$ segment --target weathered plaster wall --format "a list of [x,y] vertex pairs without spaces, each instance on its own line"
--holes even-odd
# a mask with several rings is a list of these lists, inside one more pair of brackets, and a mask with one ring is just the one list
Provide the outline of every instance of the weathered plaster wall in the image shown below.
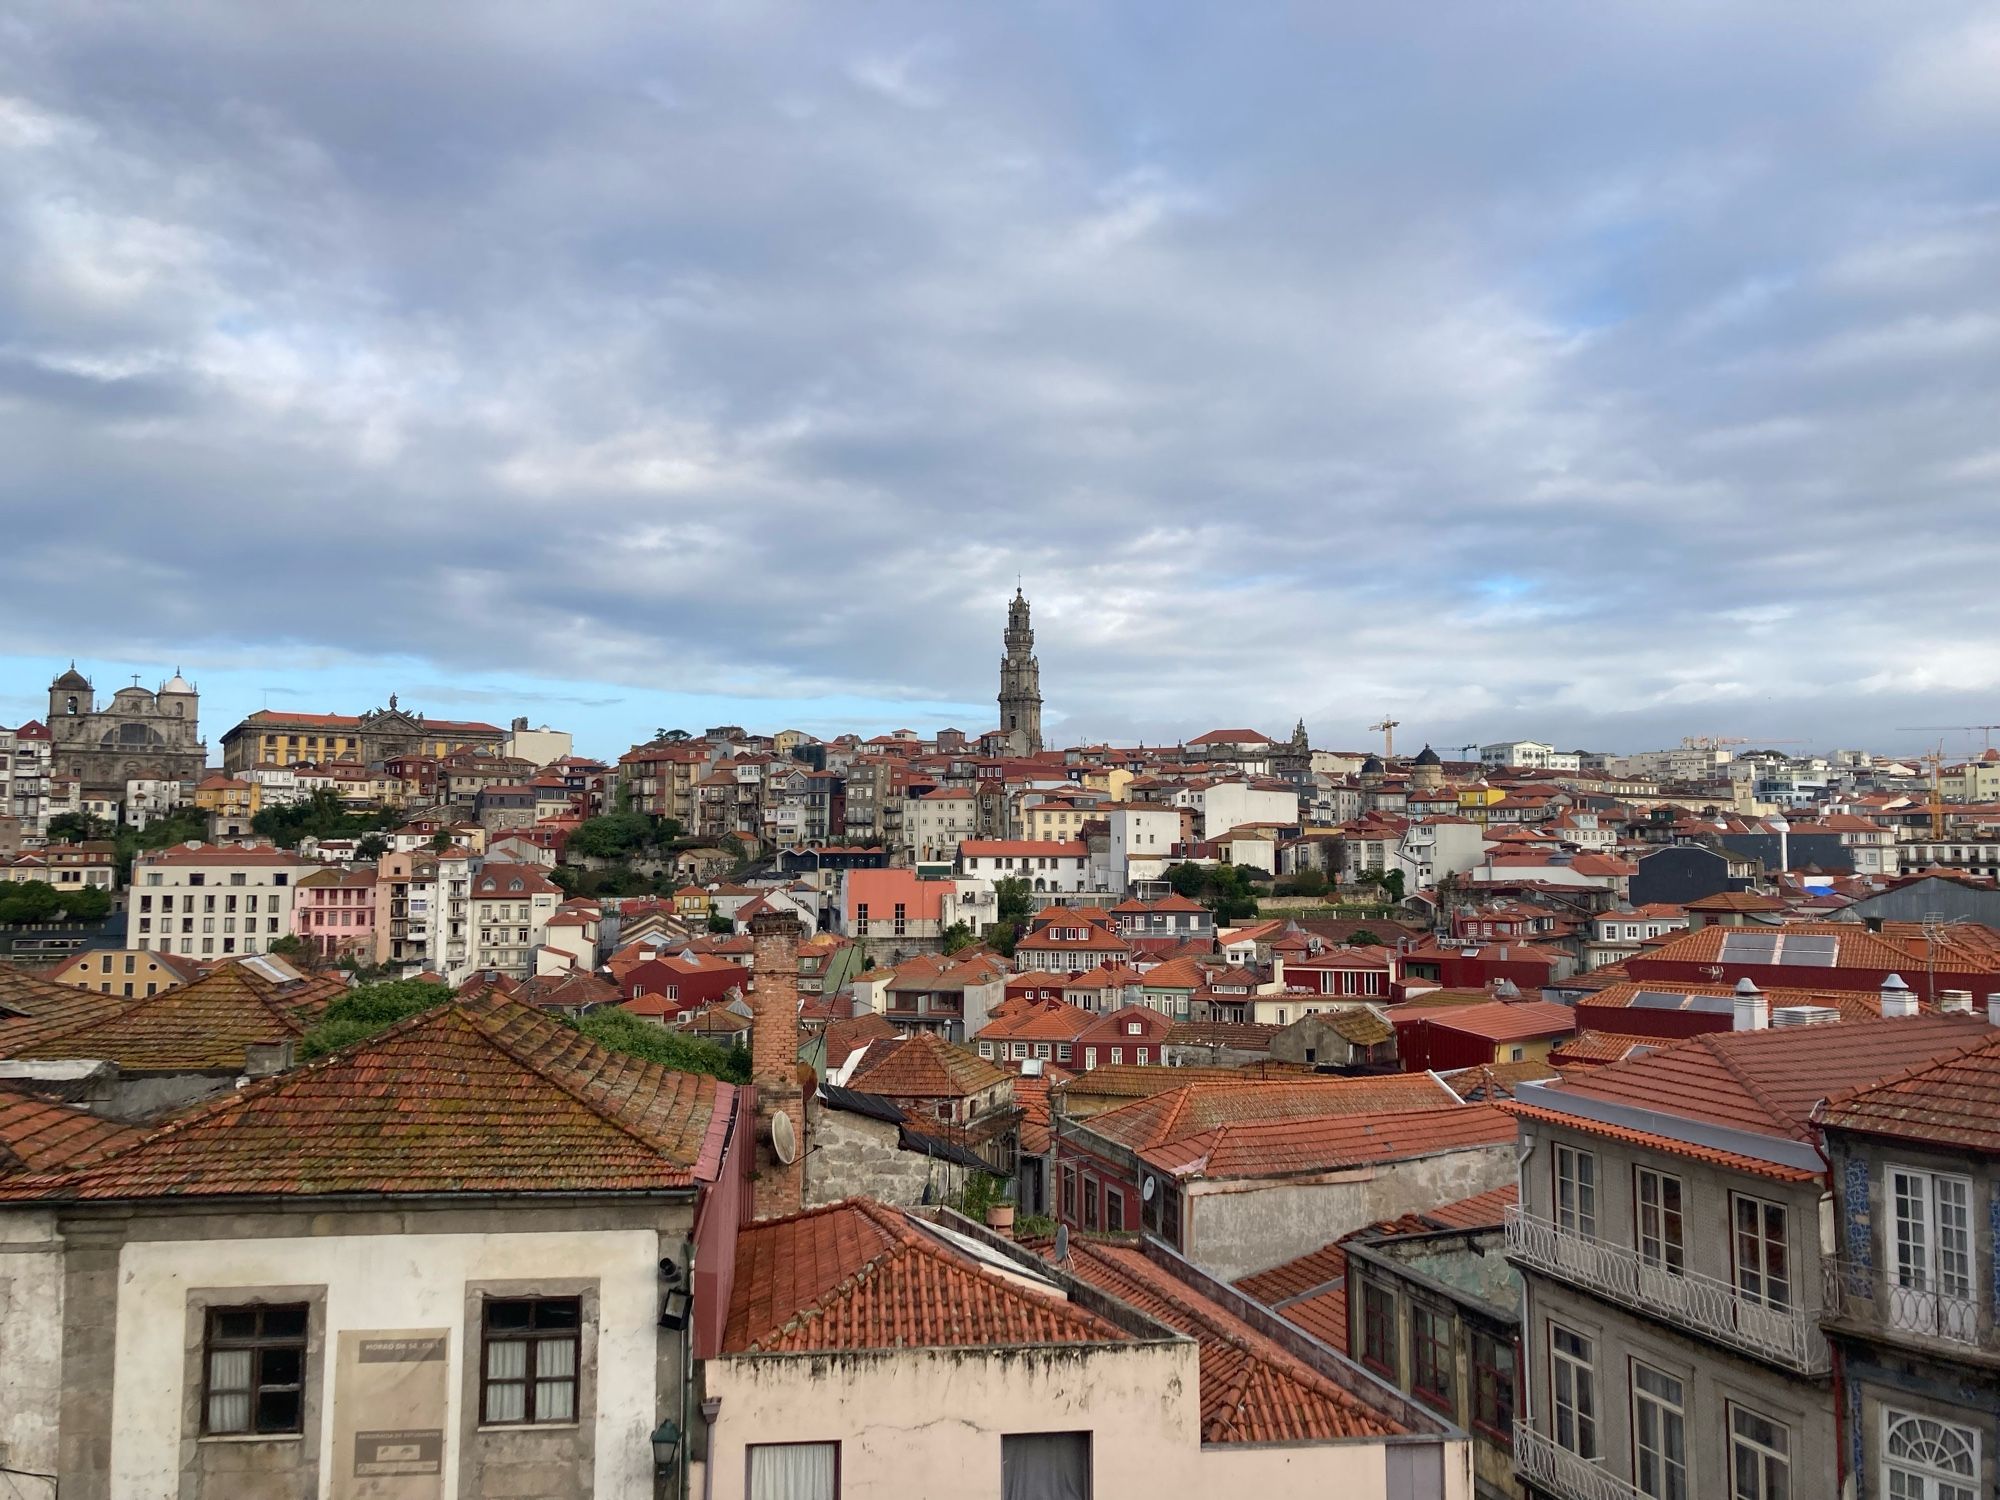
[[63,1305],[63,1262],[53,1214],[37,1210],[0,1214],[0,1465],[44,1473],[55,1473],[58,1462],[57,1431],[60,1406]]
[[[918,1204],[934,1170],[926,1157],[898,1148],[898,1126],[866,1116],[813,1105],[813,1150],[805,1159],[807,1205],[815,1206],[854,1196],[865,1196],[901,1206]],[[935,1168],[940,1181],[946,1168]]]
[[[179,1494],[187,1295],[196,1288],[325,1286],[326,1347],[341,1329],[445,1328],[451,1331],[443,1494],[460,1495],[461,1431],[469,1359],[476,1360],[477,1328],[468,1333],[467,1283],[597,1282],[600,1323],[596,1341],[595,1483],[573,1493],[648,1498],[653,1490],[648,1436],[657,1420],[659,1257],[668,1250],[657,1231],[608,1229],[590,1232],[434,1234],[127,1243],[119,1253],[109,1494],[120,1500],[171,1500]],[[333,1401],[319,1402],[320,1452],[332,1451]],[[330,1478],[323,1464],[314,1494],[327,1495]]]
[[1294,1258],[1375,1221],[1425,1209],[1505,1185],[1516,1178],[1511,1143],[1436,1154],[1301,1183],[1192,1183],[1189,1194],[1190,1236],[1182,1253],[1212,1274],[1231,1281]]

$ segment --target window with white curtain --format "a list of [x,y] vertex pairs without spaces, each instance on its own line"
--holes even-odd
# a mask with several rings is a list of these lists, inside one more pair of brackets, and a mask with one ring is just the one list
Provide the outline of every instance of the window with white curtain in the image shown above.
[[837,1500],[839,1443],[823,1442],[819,1443],[763,1444],[749,1446],[749,1500]]
[[1007,1435],[1002,1436],[1002,1500],[1089,1500],[1091,1493],[1091,1435],[1085,1431]]
[[489,1425],[567,1423],[577,1420],[578,1349],[581,1323],[579,1298],[487,1299],[482,1322],[482,1422]]
[[205,1338],[203,1431],[209,1435],[297,1433],[302,1430],[302,1402],[309,1312],[303,1304],[211,1308],[207,1314]]

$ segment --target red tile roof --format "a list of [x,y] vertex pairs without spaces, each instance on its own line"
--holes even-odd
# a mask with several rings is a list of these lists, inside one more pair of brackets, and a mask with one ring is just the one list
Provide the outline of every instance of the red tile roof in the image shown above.
[[1498,1043],[1570,1035],[1578,1028],[1573,1008],[1551,1002],[1492,1002],[1470,1006],[1424,1007],[1420,1000],[1396,1007],[1390,1014],[1391,1023],[1399,1028],[1420,1022]]
[[[94,993],[0,963],[0,1059],[21,1056],[24,1049],[44,1039],[114,1015],[131,1003],[127,999]],[[72,960],[65,959],[62,966],[68,967]]]
[[296,1070],[248,1085],[178,1116],[105,1163],[68,1174],[15,1178],[0,1184],[0,1196],[101,1200],[333,1194],[571,1193],[687,1189],[717,1173],[731,1113],[731,1086],[610,1051],[557,1021],[509,1001],[450,1001]]
[[142,1131],[93,1116],[79,1107],[47,1101],[0,1082],[0,1177],[16,1171],[39,1172],[81,1166],[110,1155],[142,1139]]
[[1344,1278],[1346,1271],[1346,1254],[1341,1242],[1335,1241],[1291,1260],[1238,1280],[1234,1285],[1258,1301],[1274,1307],[1284,1301],[1323,1288]]
[[1989,1035],[1959,1052],[1916,1066],[1887,1080],[1833,1097],[1821,1113],[1822,1126],[2000,1154],[2000,1035]]
[[127,1073],[202,1072],[242,1069],[248,1045],[296,1039],[309,1029],[328,1005],[346,991],[341,980],[322,977],[279,983],[239,960],[222,965],[201,978],[142,999],[122,1002],[120,1009],[67,1028],[45,1028],[38,1037],[11,1048],[15,1056],[30,1059],[94,1059],[112,1062]]
[[[1228,1071],[1193,1081],[1180,1082],[1188,1070],[1168,1069],[1169,1090],[1089,1117],[1086,1128],[1134,1151],[1161,1146],[1232,1123],[1357,1115],[1458,1106],[1457,1096],[1428,1074],[1399,1074],[1359,1078],[1300,1076],[1267,1080]],[[1088,1090],[1106,1070],[1099,1069],[1072,1087]]]
[[850,1082],[852,1088],[897,1098],[960,1098],[978,1094],[1006,1081],[1012,1076],[967,1048],[949,1043],[927,1031],[908,1037],[871,1044]]
[[1017,1008],[1003,1017],[992,1021],[977,1033],[977,1041],[988,1042],[1020,1040],[1072,1041],[1100,1019],[1095,1013],[1065,1002],[1044,1000],[1017,1004]]
[[1195,1339],[1199,1347],[1202,1444],[1311,1442],[1387,1437],[1403,1430],[1398,1423],[1314,1369],[1223,1306],[1170,1273],[1135,1247],[1071,1238],[1069,1272],[1159,1322]]
[[1127,1343],[1132,1337],[1105,1319],[1057,1294],[1039,1291],[987,1268],[895,1209],[869,1200],[852,1199],[792,1216],[752,1224],[737,1237],[734,1282],[721,1346],[723,1353],[802,1352],[912,1348],[1002,1348],[1056,1344]]
[[1513,1119],[1491,1105],[1461,1105],[1453,1108],[1299,1119],[1257,1120],[1224,1124],[1208,1132],[1136,1152],[1147,1163],[1179,1177],[1208,1179],[1264,1177],[1321,1171],[1513,1142],[1517,1131]]
[[[360,726],[362,719],[354,716],[261,710],[248,715],[238,728],[307,729],[352,729]],[[418,721],[420,731],[425,734],[471,733],[501,736],[505,732],[493,725],[475,721],[453,721],[427,718]]]
[[1605,1064],[1624,1060],[1636,1050],[1657,1051],[1676,1044],[1677,1039],[1640,1035],[1632,1035],[1593,1030],[1583,1032],[1562,1042],[1551,1051],[1550,1061],[1560,1066]]

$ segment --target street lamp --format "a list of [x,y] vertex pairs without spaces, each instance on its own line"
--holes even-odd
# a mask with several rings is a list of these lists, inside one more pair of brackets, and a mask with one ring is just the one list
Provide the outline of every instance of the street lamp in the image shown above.
[[676,1467],[682,1436],[679,1427],[669,1418],[663,1420],[653,1432],[650,1438],[654,1462],[657,1470],[663,1473],[672,1471]]

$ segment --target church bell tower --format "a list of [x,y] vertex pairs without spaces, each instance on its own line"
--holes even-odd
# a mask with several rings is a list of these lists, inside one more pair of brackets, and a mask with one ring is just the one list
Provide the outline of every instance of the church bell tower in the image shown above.
[[1030,604],[1017,586],[1017,594],[1009,606],[1007,627],[1004,636],[1005,654],[1001,663],[998,699],[1001,729],[1009,738],[1017,753],[1036,754],[1043,748],[1041,725],[1042,698],[1039,687],[1039,664],[1033,652],[1034,636],[1030,620]]

